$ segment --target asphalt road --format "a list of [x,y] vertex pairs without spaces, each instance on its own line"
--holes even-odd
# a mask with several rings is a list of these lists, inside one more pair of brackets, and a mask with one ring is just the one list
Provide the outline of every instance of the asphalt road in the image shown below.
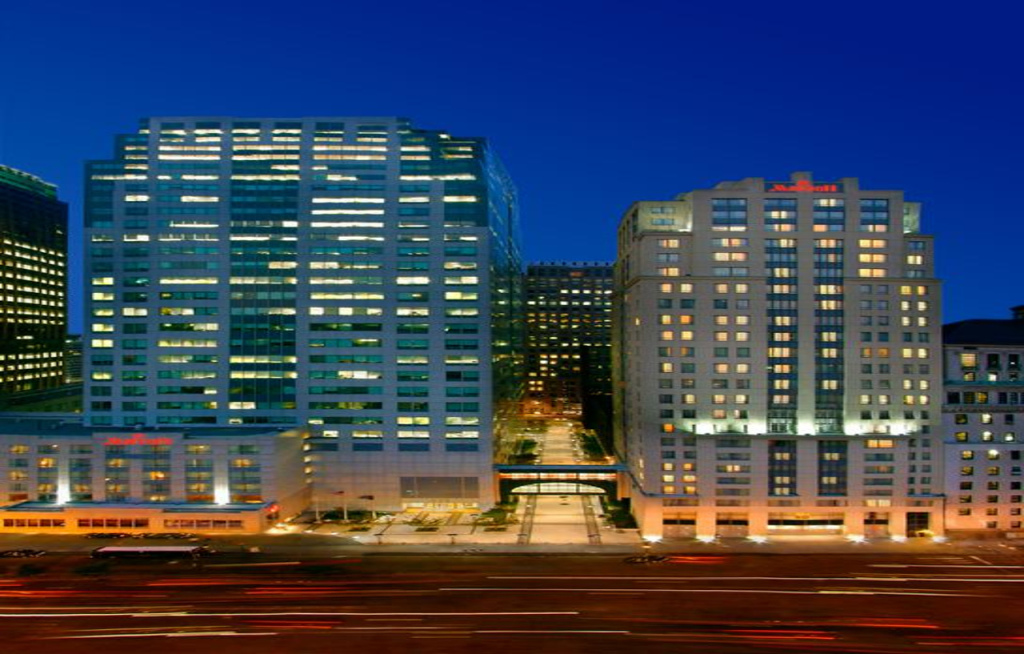
[[249,652],[308,654],[347,652],[474,652],[490,647],[505,653],[532,652],[778,653],[795,652],[1019,652],[1024,644],[1024,558],[1014,550],[990,551],[981,556],[965,551],[912,554],[753,555],[722,552],[672,557],[666,562],[647,565],[627,564],[621,556],[396,555],[382,554],[297,559],[267,554],[214,556],[197,567],[188,562],[116,561],[102,574],[85,574],[94,562],[77,552],[49,554],[39,559],[0,562],[0,632],[5,651],[51,654],[165,652],[216,653]]

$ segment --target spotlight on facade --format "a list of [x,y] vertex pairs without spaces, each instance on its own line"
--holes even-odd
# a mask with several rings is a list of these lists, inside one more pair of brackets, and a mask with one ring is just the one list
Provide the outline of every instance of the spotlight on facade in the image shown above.
[[712,543],[716,541],[716,537],[713,535],[697,535],[696,538],[699,542],[704,543]]
[[230,490],[226,483],[218,483],[214,489],[214,503],[219,506],[223,506],[230,503]]
[[936,543],[944,543],[948,541],[947,537],[939,535],[936,535],[932,537],[932,541]]
[[865,543],[867,539],[864,535],[858,534],[852,534],[847,536],[847,538],[851,543],[858,544]]
[[907,541],[907,537],[904,535],[893,535],[891,538],[892,541],[901,543]]
[[757,544],[764,544],[768,542],[767,536],[761,535],[751,535],[753,536],[748,536],[748,540]]

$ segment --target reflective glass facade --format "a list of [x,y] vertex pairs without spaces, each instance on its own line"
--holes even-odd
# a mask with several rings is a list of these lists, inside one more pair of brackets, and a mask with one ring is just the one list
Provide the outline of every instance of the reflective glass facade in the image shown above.
[[[489,464],[498,418],[518,399],[521,293],[516,189],[485,140],[416,129],[406,119],[373,117],[262,119],[176,117],[145,120],[135,134],[118,137],[115,158],[88,164],[87,222],[89,276],[88,332],[85,337],[86,414],[90,425],[312,425],[318,430],[311,465],[330,468],[331,486],[344,476],[331,461],[369,457],[403,467],[436,457],[464,457],[477,474]],[[397,478],[393,488],[377,492],[399,496]],[[397,461],[406,452],[415,461]]]

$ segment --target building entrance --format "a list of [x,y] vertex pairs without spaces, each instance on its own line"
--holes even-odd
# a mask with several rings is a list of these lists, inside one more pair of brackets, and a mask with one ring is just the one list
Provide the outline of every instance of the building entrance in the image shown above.
[[795,513],[770,513],[767,527],[770,532],[779,535],[828,535],[841,533],[844,526],[844,515],[840,513],[814,514],[808,513]]
[[930,526],[930,513],[926,512],[908,512],[906,515],[906,534],[910,537],[921,537],[931,535]]

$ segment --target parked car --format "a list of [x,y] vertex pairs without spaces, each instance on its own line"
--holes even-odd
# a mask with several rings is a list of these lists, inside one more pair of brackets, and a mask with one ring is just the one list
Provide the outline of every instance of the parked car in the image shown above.
[[130,537],[130,534],[118,532],[93,532],[85,534],[85,538],[96,539],[117,539]]
[[47,553],[43,550],[23,548],[21,549],[16,549],[0,551],[0,557],[5,558],[32,558],[41,556]]

